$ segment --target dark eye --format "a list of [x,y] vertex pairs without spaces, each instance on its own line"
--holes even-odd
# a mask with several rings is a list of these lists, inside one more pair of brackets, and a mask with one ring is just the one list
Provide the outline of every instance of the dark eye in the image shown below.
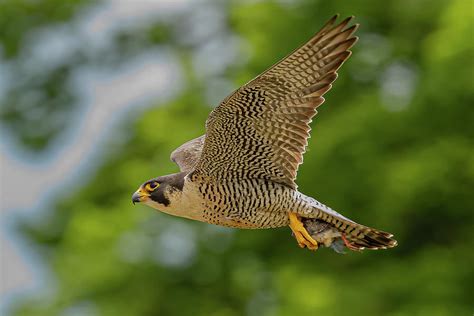
[[146,189],[150,191],[152,191],[158,187],[159,186],[158,182],[154,181],[152,182],[151,182],[146,185]]

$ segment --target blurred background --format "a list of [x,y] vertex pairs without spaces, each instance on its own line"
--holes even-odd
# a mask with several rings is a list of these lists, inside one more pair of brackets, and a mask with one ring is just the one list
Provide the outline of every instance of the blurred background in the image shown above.
[[[249,1],[5,0],[0,2],[1,242],[1,315],[374,315],[472,315],[474,308],[473,234],[474,186],[474,8],[471,0],[315,1]],[[314,253],[299,249],[288,228],[256,231],[229,229],[172,217],[142,206],[132,206],[130,196],[144,180],[178,170],[169,160],[170,152],[185,141],[203,134],[206,116],[221,99],[309,39],[334,13],[356,16],[360,39],[313,124],[313,135],[298,178],[299,189],[356,220],[395,234],[400,246],[392,250],[339,255],[325,248]]]

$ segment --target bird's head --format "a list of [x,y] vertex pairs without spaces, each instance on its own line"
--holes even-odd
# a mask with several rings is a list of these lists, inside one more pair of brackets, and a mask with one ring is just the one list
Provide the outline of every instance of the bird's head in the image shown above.
[[165,210],[169,207],[174,195],[178,192],[181,192],[184,184],[184,174],[182,173],[159,177],[149,180],[142,184],[132,196],[132,203],[143,203],[153,208],[161,210]]

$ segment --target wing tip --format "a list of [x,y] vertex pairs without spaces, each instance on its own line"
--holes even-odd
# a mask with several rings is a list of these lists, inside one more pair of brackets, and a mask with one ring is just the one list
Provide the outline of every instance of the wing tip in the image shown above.
[[317,33],[318,34],[323,34],[325,33],[332,28],[334,24],[340,16],[339,13],[337,13],[331,17],[323,26]]
[[[333,22],[337,20],[341,16],[340,13],[335,13],[329,20],[328,22],[332,21]],[[349,21],[355,18],[355,15],[349,15],[351,16],[347,16],[343,21],[347,20]]]
[[358,23],[355,24],[347,28],[345,31],[349,31],[350,33],[350,35],[349,36],[353,34],[357,31],[360,26],[360,24]]
[[333,28],[340,28],[342,29],[348,24],[356,17],[352,15],[347,17],[343,20],[337,25]]
[[356,17],[353,15],[346,17],[341,23],[342,25],[345,21],[347,23]]
[[335,13],[329,20],[326,24],[330,23],[333,24],[338,18],[339,20],[340,15],[339,13]]

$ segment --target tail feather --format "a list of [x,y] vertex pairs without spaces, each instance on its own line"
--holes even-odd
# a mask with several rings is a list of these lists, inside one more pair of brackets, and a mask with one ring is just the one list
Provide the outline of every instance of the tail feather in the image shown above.
[[[306,210],[300,214],[306,226],[315,220],[316,226],[313,227],[307,226],[314,231],[315,235],[311,234],[314,237],[320,238],[322,242],[328,245],[342,239],[346,247],[353,250],[373,249],[371,250],[392,248],[397,246],[397,241],[394,239],[392,234],[359,224],[333,210],[333,209],[310,197],[303,196],[310,206],[310,211]],[[337,234],[324,235],[323,233],[332,230],[337,231]],[[327,227],[317,223],[320,221],[328,224],[332,227]],[[340,238],[333,238],[338,235]]]
[[[374,229],[357,223],[343,216],[324,205],[320,204],[318,208],[315,211],[316,218],[329,224],[341,233],[341,237],[349,249],[354,250],[372,249],[372,250],[393,248],[393,247],[397,246],[397,242],[390,233]],[[329,210],[321,210],[322,206],[323,206]]]
[[[394,247],[397,245],[397,241],[392,238],[392,234],[386,232],[375,230],[375,229],[363,226],[364,227],[361,234],[355,236],[351,234],[346,236],[347,240],[356,248],[363,249],[374,249],[372,250],[381,249],[385,249]],[[358,226],[362,226],[362,225],[357,224]]]
[[354,222],[350,220],[340,219],[329,214],[328,218],[329,222],[334,225],[335,228],[339,229],[349,243],[348,247],[353,246],[354,250],[372,249],[372,250],[392,248],[396,246],[397,242],[390,233],[374,229]]

